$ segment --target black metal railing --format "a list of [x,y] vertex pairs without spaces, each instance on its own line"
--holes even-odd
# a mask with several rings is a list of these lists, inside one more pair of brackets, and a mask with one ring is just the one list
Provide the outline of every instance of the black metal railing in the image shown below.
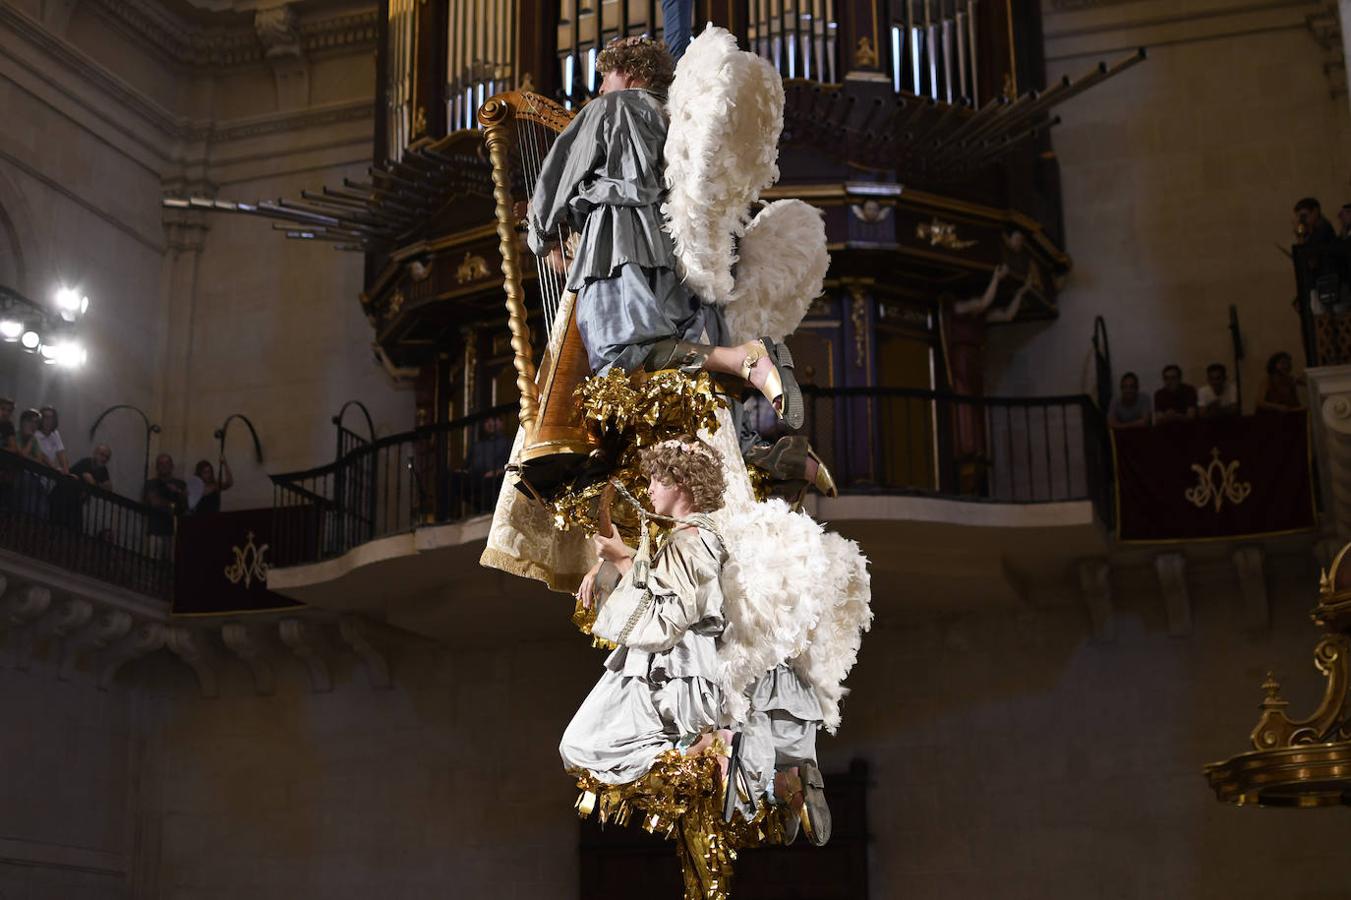
[[174,525],[172,515],[99,488],[11,452],[0,450],[0,548],[145,595],[167,599],[172,589]]
[[1085,395],[1038,398],[977,398],[919,389],[869,387],[828,389],[804,386],[806,420],[803,431],[831,470],[842,492],[858,494],[916,494],[964,500],[1021,503],[1092,500],[1102,521],[1110,521],[1112,472],[1104,418],[1096,405]]
[[502,483],[502,470],[509,455],[516,405],[500,406],[478,414],[361,444],[333,463],[301,472],[273,475],[274,497],[273,565],[294,565],[336,557],[372,540],[409,531],[418,526],[454,521],[491,512]]
[[[1087,396],[1040,398],[971,398],[924,390],[877,388],[824,389],[804,387],[807,416],[804,430],[846,494],[915,494],[961,500],[1017,503],[1092,500],[1102,521],[1111,522],[1111,465],[1103,416]],[[446,423],[390,436],[360,446],[332,464],[305,471],[274,476],[273,565],[295,565],[337,557],[364,543],[430,524],[451,522],[491,512],[502,483],[502,468],[508,459],[514,404]],[[492,431],[489,419],[505,424],[505,430]]]
[[1351,242],[1338,240],[1330,243],[1295,245],[1291,252],[1295,275],[1296,289],[1295,304],[1301,318],[1301,327],[1307,366],[1341,365],[1351,362]]

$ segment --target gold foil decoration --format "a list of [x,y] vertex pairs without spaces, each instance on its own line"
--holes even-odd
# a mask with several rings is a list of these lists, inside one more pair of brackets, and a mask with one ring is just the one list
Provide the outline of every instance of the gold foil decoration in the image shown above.
[[604,784],[588,772],[573,770],[581,794],[575,806],[582,819],[595,813],[600,823],[623,826],[635,820],[647,831],[674,840],[684,880],[684,900],[726,900],[730,899],[734,866],[739,850],[785,842],[784,815],[792,814],[788,807],[761,805],[758,812],[748,821],[737,811],[730,823],[723,820],[717,749],[706,750],[689,757],[674,749],[659,755],[648,773],[636,781],[620,785]]

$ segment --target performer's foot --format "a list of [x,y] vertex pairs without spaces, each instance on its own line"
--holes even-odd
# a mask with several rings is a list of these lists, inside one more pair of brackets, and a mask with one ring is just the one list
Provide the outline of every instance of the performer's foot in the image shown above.
[[[825,799],[823,777],[815,765],[810,763],[776,772],[774,792],[796,815],[810,842],[816,846],[822,846],[828,842],[831,833],[832,821],[830,811]],[[785,843],[791,843],[797,832],[797,823],[785,830]]]
[[707,750],[712,750],[717,760],[719,768],[719,788],[726,783],[733,735],[733,731],[726,729],[717,730],[706,732],[684,752],[686,756],[695,756]]
[[803,801],[800,812],[803,828],[809,840],[816,846],[824,846],[829,840],[832,828],[831,814],[825,798],[824,780],[819,770],[815,765],[809,763],[800,767]]
[[808,448],[807,453],[808,458],[805,466],[807,483],[799,497],[799,503],[809,487],[814,488],[822,495],[828,497],[838,497],[838,489],[830,471],[814,450]]
[[767,337],[745,343],[741,348],[745,353],[741,367],[741,376],[769,400],[779,417],[792,429],[801,428],[804,416],[801,392],[793,372],[794,365],[791,354],[787,346]]

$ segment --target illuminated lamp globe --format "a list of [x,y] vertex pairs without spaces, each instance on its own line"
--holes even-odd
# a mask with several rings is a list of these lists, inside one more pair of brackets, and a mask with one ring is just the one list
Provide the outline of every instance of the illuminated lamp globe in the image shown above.
[[20,342],[24,349],[30,352],[36,351],[39,347],[41,342],[40,335],[35,330],[29,329],[22,334]]
[[0,338],[7,342],[17,342],[25,331],[23,323],[17,320],[9,319],[0,319]]
[[63,287],[56,292],[56,304],[62,319],[69,322],[74,321],[87,307],[88,299],[73,288]]
[[87,353],[81,344],[73,341],[60,343],[54,348],[53,357],[56,363],[65,368],[78,368],[83,365],[87,358]]

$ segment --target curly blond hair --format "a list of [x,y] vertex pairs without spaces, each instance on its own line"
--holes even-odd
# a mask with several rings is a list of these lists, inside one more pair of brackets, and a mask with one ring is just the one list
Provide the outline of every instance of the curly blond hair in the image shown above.
[[626,75],[638,82],[644,87],[661,95],[665,95],[674,77],[675,61],[663,43],[654,40],[646,35],[613,38],[598,55],[595,68],[601,74],[614,70]]
[[713,449],[695,436],[684,434],[642,450],[641,467],[644,474],[664,484],[685,487],[690,493],[696,512],[710,513],[721,508],[724,501],[725,483],[721,462]]

